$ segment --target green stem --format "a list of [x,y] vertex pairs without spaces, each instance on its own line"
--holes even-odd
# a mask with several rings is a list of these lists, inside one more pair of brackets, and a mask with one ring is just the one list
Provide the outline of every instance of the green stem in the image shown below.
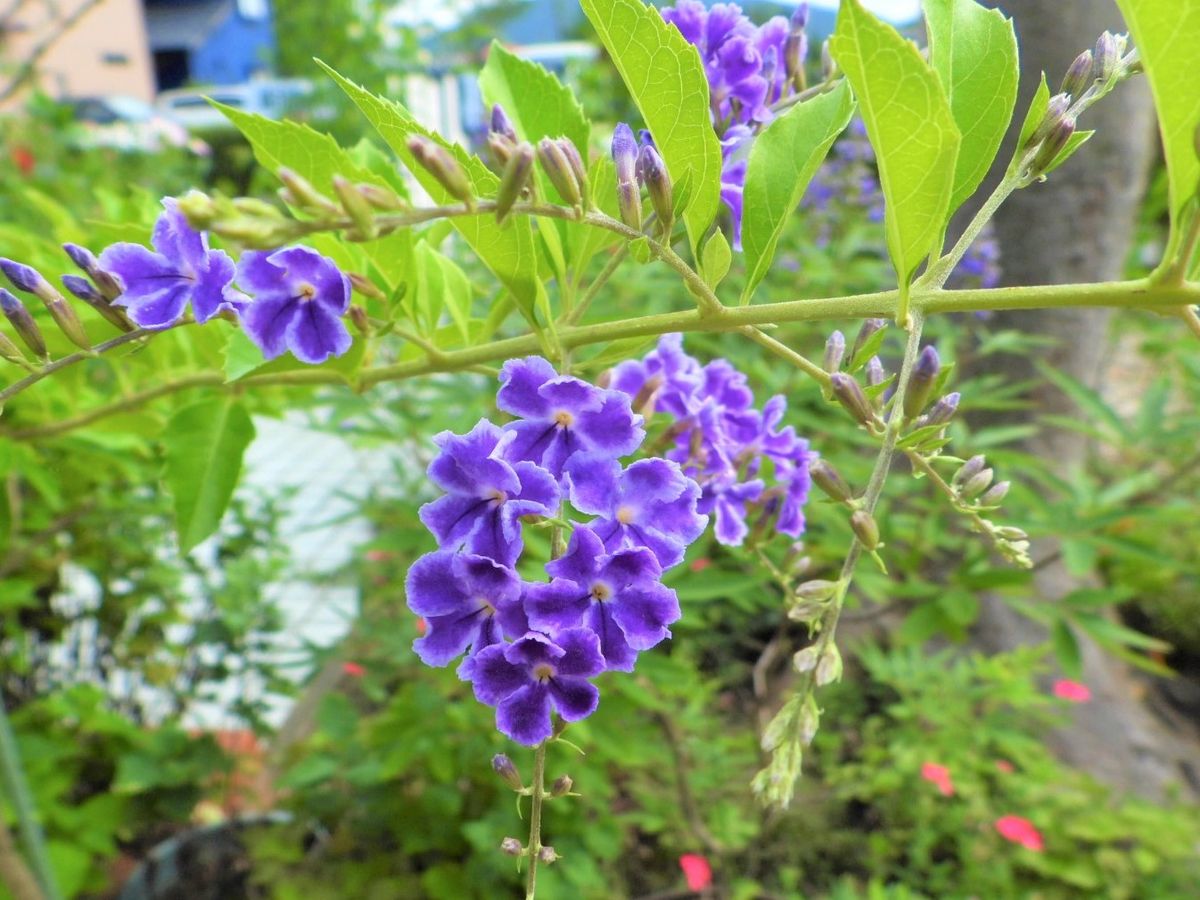
[[545,794],[544,785],[547,742],[543,741],[535,750],[534,771],[531,786],[531,806],[530,835],[527,847],[528,868],[526,882],[526,900],[534,900],[536,889],[538,858],[539,853],[542,848],[541,838],[542,811]]
[[749,326],[743,329],[742,333],[771,352],[793,364],[814,379],[824,388],[828,388],[830,384],[830,375],[820,366],[814,363],[785,344],[768,335],[758,327]]
[[1180,313],[1181,317],[1193,335],[1200,339],[1200,316],[1198,316],[1196,308],[1189,306],[1183,306]]
[[0,696],[0,769],[6,794],[12,803],[27,861],[48,900],[59,900],[62,896],[57,887],[46,850],[45,839],[25,776],[18,749],[4,706]]
[[[629,338],[677,332],[734,332],[752,326],[854,318],[895,317],[898,291],[793,301],[722,309],[719,314],[707,316],[694,309],[563,328],[559,332],[560,345],[567,349]],[[1178,315],[1179,309],[1200,303],[1200,284],[1189,282],[1180,285],[1154,284],[1146,280],[1123,282],[1000,288],[954,291],[915,291],[912,295],[912,309],[921,315],[982,310],[1099,307],[1153,310]],[[163,384],[72,418],[7,433],[8,438],[31,440],[58,435],[118,413],[130,411],[161,396],[200,386],[236,390],[267,386],[346,385],[346,376],[319,368],[249,376],[230,384],[220,372],[201,373]],[[423,359],[369,368],[359,372],[352,387],[364,391],[378,384],[441,372],[458,371],[540,352],[541,348],[535,335],[525,335],[463,349],[443,351],[438,362]],[[8,398],[31,384],[27,378],[0,393],[0,401]],[[84,357],[78,354],[52,364],[61,368]]]
[[983,204],[949,252],[936,261],[914,286],[928,289],[942,288],[961,260],[998,209],[1019,186],[1019,180],[1015,177],[1010,175],[1005,177]]
[[159,332],[141,329],[123,334],[96,346],[90,350],[77,352],[49,363],[28,376],[0,391],[0,407],[12,396],[20,393],[37,382],[62,369],[142,338],[147,338]]
[[620,247],[615,251],[601,271],[589,285],[578,305],[564,317],[563,324],[567,326],[576,325],[582,319],[601,290],[624,261],[628,254],[628,243]]

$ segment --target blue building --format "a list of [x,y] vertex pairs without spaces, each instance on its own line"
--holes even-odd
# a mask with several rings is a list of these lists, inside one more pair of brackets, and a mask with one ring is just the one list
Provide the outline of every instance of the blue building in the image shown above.
[[144,11],[157,88],[159,92],[189,85],[230,85],[243,83],[256,74],[270,71],[275,44],[270,0],[144,0]]

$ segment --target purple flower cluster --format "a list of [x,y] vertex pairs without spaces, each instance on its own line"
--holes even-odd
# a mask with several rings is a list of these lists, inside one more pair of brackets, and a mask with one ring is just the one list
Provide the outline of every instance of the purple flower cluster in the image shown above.
[[643,360],[622,362],[612,371],[611,387],[634,399],[638,407],[667,415],[675,421],[666,434],[674,445],[665,455],[702,486],[699,512],[714,515],[716,539],[725,545],[740,546],[752,529],[771,529],[798,538],[805,528],[803,508],[810,490],[809,464],[816,458],[807,441],[797,436],[792,426],[781,426],[786,409],[786,398],[776,395],[757,408],[745,375],[721,358],[703,365],[683,351],[681,335],[666,335]]
[[[117,243],[101,252],[97,270],[114,279],[120,293],[111,304],[124,308],[129,320],[141,328],[162,329],[181,321],[189,305],[197,322],[203,323],[226,310],[236,315],[247,333],[269,360],[289,350],[304,363],[317,364],[348,351],[352,339],[342,318],[350,307],[351,283],[332,261],[308,247],[296,246],[270,252],[246,251],[236,265],[224,251],[209,249],[206,235],[193,229],[173,198],[168,198],[152,232],[152,250],[136,243]],[[235,282],[253,295],[233,287]]]
[[774,117],[771,107],[795,88],[808,49],[804,30],[807,18],[807,5],[799,6],[790,21],[778,15],[757,27],[736,4],[716,4],[709,8],[697,0],[679,0],[675,6],[662,9],[663,19],[676,27],[685,40],[698,49],[709,82],[712,120],[720,138],[723,157],[721,196],[731,213],[735,247],[740,249],[742,198],[750,142],[757,131]]
[[[552,712],[571,723],[592,714],[600,699],[592,678],[607,670],[632,671],[637,655],[670,636],[669,626],[681,616],[676,594],[661,583],[662,571],[682,561],[686,547],[702,533],[709,519],[697,511],[702,489],[672,460],[646,457],[623,467],[619,460],[640,448],[646,433],[626,394],[557,373],[544,358],[531,357],[507,362],[501,370],[497,406],[516,418],[501,427],[483,418],[465,436],[446,432],[434,437],[439,452],[428,468],[429,478],[445,495],[421,507],[420,518],[438,541],[439,549],[423,556],[411,567],[406,584],[408,606],[426,621],[427,632],[413,644],[418,656],[428,665],[443,666],[466,653],[458,672],[481,702],[496,707],[497,729],[517,742],[534,746],[552,735]],[[526,581],[515,570],[524,550],[523,529],[530,517],[563,518],[569,506],[588,519],[568,524],[572,534],[564,554],[544,565],[549,580]]]

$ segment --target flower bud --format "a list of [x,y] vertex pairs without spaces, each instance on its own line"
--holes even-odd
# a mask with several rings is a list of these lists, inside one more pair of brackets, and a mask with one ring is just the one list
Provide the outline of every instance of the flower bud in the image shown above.
[[1093,56],[1092,77],[1103,84],[1109,81],[1116,71],[1120,61],[1121,54],[1116,36],[1107,30],[1101,34],[1096,43]]
[[815,737],[818,730],[820,713],[813,695],[809,693],[801,710],[798,734],[800,742],[806,746],[810,744]]
[[371,183],[357,183],[354,189],[375,209],[387,212],[398,211],[406,209],[407,205],[403,198],[395,191],[390,188]]
[[828,496],[838,502],[845,503],[853,501],[853,495],[849,486],[837,470],[829,463],[823,459],[819,459],[809,465],[809,473],[813,482]]
[[515,147],[504,168],[496,200],[496,219],[499,224],[506,219],[512,207],[529,185],[535,156],[533,146],[525,141]]
[[1060,93],[1071,97],[1076,97],[1082,94],[1091,85],[1093,78],[1094,64],[1093,55],[1090,50],[1085,50],[1076,57],[1069,67],[1060,86]]
[[918,420],[916,424],[920,427],[932,425],[943,425],[948,424],[955,414],[957,410],[961,396],[959,392],[951,392],[938,400],[924,417]]
[[795,10],[790,19],[789,35],[784,44],[784,56],[785,74],[796,91],[804,90],[805,82],[804,64],[807,56],[808,42],[806,31],[808,16],[808,5],[802,2]]
[[47,358],[48,354],[44,339],[33,317],[17,297],[6,289],[0,287],[0,309],[13,327],[19,336],[36,358],[42,359]]
[[369,278],[361,273],[353,272],[346,272],[354,291],[367,298],[382,301],[387,299],[386,294]]
[[658,217],[664,235],[669,235],[672,229],[674,216],[673,205],[673,188],[668,172],[657,150],[649,143],[642,147],[638,157],[638,175],[647,189],[652,205]]
[[0,268],[15,287],[33,294],[41,299],[60,330],[73,343],[85,350],[91,349],[91,345],[78,315],[57,290],[36,270],[29,266],[4,258],[0,258]]
[[1034,158],[1031,168],[1034,173],[1041,173],[1051,166],[1073,135],[1075,130],[1076,124],[1074,119],[1069,117],[1061,120],[1050,132],[1046,137]]
[[637,143],[632,131],[626,123],[619,123],[614,131],[611,148],[612,156],[615,165],[618,194],[618,204],[621,218],[624,223],[635,230],[641,230],[641,197],[637,177]]
[[968,500],[972,499],[983,493],[991,484],[994,474],[993,468],[985,468],[964,483],[959,489],[959,493],[962,498]]
[[561,858],[557,853],[552,846],[542,846],[538,852],[538,858],[541,863],[548,865],[553,863]]
[[1036,147],[1041,144],[1066,116],[1071,104],[1071,97],[1065,93],[1060,93],[1050,98],[1045,112],[1041,121],[1026,143],[1025,148],[1028,149]]
[[794,654],[793,659],[793,666],[798,673],[803,674],[813,671],[816,667],[818,662],[818,648],[815,644],[811,646],[806,647]]
[[505,783],[509,787],[515,791],[520,791],[524,789],[523,781],[515,765],[506,754],[496,754],[492,760],[492,766],[494,771]]
[[1009,541],[1028,541],[1028,535],[1023,529],[1013,526],[1002,526],[995,529],[995,535],[1000,538]]
[[[340,214],[341,210],[334,201],[320,192],[306,179],[298,173],[287,167],[280,167],[277,171],[277,176],[290,194],[292,204],[302,209],[334,215]],[[180,201],[180,208],[183,209],[183,201]]]
[[827,647],[816,668],[815,681],[818,686],[824,686],[841,678],[843,671],[843,663],[841,655],[836,645],[831,642]]
[[0,268],[15,288],[35,295],[44,301],[51,296],[59,295],[38,271],[30,266],[5,258],[0,258]]
[[793,591],[794,599],[810,602],[822,602],[830,600],[836,595],[839,587],[839,582],[813,579],[800,584]]
[[984,455],[979,454],[972,457],[965,462],[955,474],[952,479],[952,485],[956,487],[968,481],[984,469],[986,464],[986,460]]
[[515,857],[523,856],[525,851],[520,841],[516,838],[510,836],[503,839],[500,845],[500,849],[504,854]]
[[1009,491],[1011,482],[1007,481],[1003,481],[996,484],[980,497],[979,504],[985,507],[994,507],[999,506]]
[[372,240],[378,235],[378,228],[374,218],[374,211],[366,199],[349,180],[338,174],[333,174],[332,179],[333,187],[344,211],[354,224],[357,236],[364,240]]
[[353,304],[349,307],[348,316],[355,327],[363,336],[367,336],[371,334],[372,330],[369,319],[365,310],[361,305]]
[[868,552],[875,550],[879,545],[879,531],[878,526],[871,514],[864,510],[857,510],[851,515],[850,522],[853,532]]
[[429,139],[418,135],[411,135],[407,141],[407,146],[415,161],[435,178],[450,195],[472,209],[474,202],[474,193],[472,185],[460,163],[448,149]]
[[132,331],[133,327],[124,316],[120,310],[111,306],[107,300],[92,282],[80,276],[67,274],[60,278],[68,291],[78,298],[84,301],[98,312],[108,321],[120,330],[127,332]]
[[564,796],[570,793],[573,787],[573,781],[570,776],[565,774],[558,777],[551,785],[550,796],[557,798]]
[[654,411],[658,392],[664,381],[662,374],[657,373],[647,379],[632,400],[631,407],[633,411],[648,418]]
[[876,333],[886,326],[886,320],[879,318],[871,318],[863,321],[855,339],[851,354],[852,363],[857,358],[860,352],[870,338]]
[[13,341],[0,331],[0,357],[8,361],[24,367],[28,368],[29,364],[24,355]]
[[202,231],[208,229],[217,216],[217,206],[213,198],[199,191],[192,190],[177,200],[177,208],[185,216],[192,227]]
[[576,179],[574,171],[560,143],[549,138],[544,138],[538,143],[537,156],[544,172],[564,202],[579,210],[582,206],[582,195],[581,188]]
[[822,80],[827,82],[833,79],[838,73],[838,68],[836,62],[834,61],[830,47],[830,41],[828,38],[822,43],[821,52],[821,62]]
[[869,386],[873,387],[884,383],[887,379],[887,374],[879,357],[877,356],[872,356],[865,368],[866,381]]
[[518,137],[510,120],[501,105],[497,103],[493,105],[490,118],[490,133],[496,134],[505,138],[514,143],[518,142]]
[[566,137],[558,138],[558,143],[574,175],[575,182],[578,184],[584,208],[591,208],[587,169],[578,149],[570,139]]
[[904,398],[903,409],[905,418],[910,420],[916,417],[924,410],[940,370],[940,360],[935,347],[928,344],[921,352],[914,366]]
[[828,338],[825,346],[824,367],[827,372],[835,372],[839,370],[846,351],[846,342],[843,333],[839,330],[835,330]]
[[611,369],[606,369],[599,373],[594,382],[595,386],[604,390],[608,389],[612,382],[613,374],[613,370]]
[[874,427],[876,420],[875,412],[858,382],[852,377],[843,373],[834,373],[831,377],[830,382],[833,395],[854,418],[862,424],[870,428]]
[[69,242],[62,245],[64,250],[75,265],[89,277],[106,301],[110,302],[118,298],[122,292],[120,284],[112,274],[101,268],[98,258],[89,250],[81,246]]
[[496,134],[489,134],[487,140],[488,146],[496,166],[502,169],[507,163],[515,147],[515,143],[507,138]]

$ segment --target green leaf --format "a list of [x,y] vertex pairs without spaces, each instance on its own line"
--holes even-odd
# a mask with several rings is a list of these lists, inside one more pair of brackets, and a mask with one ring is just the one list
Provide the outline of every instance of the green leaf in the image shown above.
[[1200,4],[1193,2],[1170,2],[1166,0],[1117,0],[1143,64],[1154,97],[1168,173],[1171,238],[1163,258],[1165,263],[1172,260],[1182,236],[1180,228],[1184,206],[1200,187],[1200,159],[1195,148],[1194,137],[1200,122],[1200,92],[1197,88],[1196,75],[1197,50],[1200,46]]
[[415,296],[405,297],[404,303],[414,302],[416,307],[411,313],[413,320],[425,323],[425,335],[435,331],[443,308],[449,313],[464,343],[470,343],[470,325],[471,286],[467,277],[454,262],[424,242],[416,245],[416,256],[418,289]]
[[1071,679],[1080,679],[1082,672],[1082,663],[1080,649],[1074,633],[1066,622],[1061,619],[1055,622],[1052,632],[1052,638],[1055,654],[1066,676]]
[[855,106],[848,85],[842,81],[836,88],[793,107],[777,118],[754,140],[749,157],[743,199],[742,245],[747,267],[747,280],[741,296],[742,304],[748,303],[755,288],[768,271],[785,224],[837,136],[847,126]]
[[1017,95],[1019,72],[1017,44],[1012,22],[998,10],[984,8],[973,0],[923,0],[930,48],[931,63],[946,92],[961,139],[949,209],[951,214],[973,193],[985,176],[995,156],[1012,117]]
[[1054,159],[1043,171],[1043,175],[1048,175],[1064,163],[1094,134],[1094,130],[1086,130],[1084,131],[1077,131],[1072,134],[1064,147]]
[[898,276],[901,293],[900,322],[906,321],[908,285],[919,264],[937,248],[947,222],[960,139],[947,98],[938,76],[923,59],[916,45],[862,8],[860,0],[843,0],[831,44],[832,53],[854,90],[872,146],[876,153],[885,203],[885,225],[889,253]]
[[213,397],[182,409],[172,417],[164,433],[165,461],[164,477],[174,499],[178,537],[181,552],[185,554],[216,530],[233,494],[240,473],[243,455],[255,434],[253,423],[241,403],[230,397]]
[[1125,423],[1105,401],[1097,391],[1046,363],[1036,362],[1036,367],[1041,375],[1057,387],[1071,399],[1092,423],[1106,426],[1111,438],[1120,440],[1126,433]]
[[697,50],[685,41],[678,31],[664,22],[658,10],[640,0],[581,0],[581,4],[637,105],[675,184],[689,180],[691,194],[683,218],[694,250],[716,214],[719,203],[721,150],[711,122],[708,82]]
[[714,290],[727,275],[731,265],[732,253],[729,243],[722,232],[718,228],[705,244],[702,251],[700,268],[702,277],[709,288]]
[[[523,218],[515,219],[501,229],[490,215],[454,217],[451,222],[484,263],[512,294],[525,317],[536,328],[535,309],[546,307],[545,289],[538,275],[538,252],[529,220]],[[430,196],[438,203],[452,202],[450,196],[436,179],[413,159],[405,143],[411,135],[420,135],[438,142],[452,153],[465,170],[479,196],[491,198],[499,187],[499,179],[476,157],[421,126],[401,104],[375,95],[318,61],[321,66],[359,108]]]
[[1045,74],[1041,73],[1039,86],[1036,90],[1026,114],[1017,143],[1013,161],[1013,167],[1018,162],[1021,150],[1026,145],[1045,115],[1047,109],[1050,96]]

